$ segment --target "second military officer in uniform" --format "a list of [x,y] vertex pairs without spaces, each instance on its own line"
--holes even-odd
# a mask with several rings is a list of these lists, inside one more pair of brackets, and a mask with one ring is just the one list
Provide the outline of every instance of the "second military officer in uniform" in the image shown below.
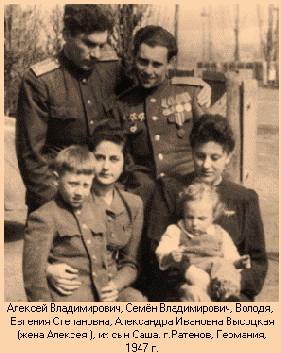
[[29,213],[53,198],[55,192],[53,184],[53,176],[48,166],[48,161],[56,155],[58,151],[72,144],[85,144],[99,121],[104,118],[107,103],[118,89],[118,81],[121,86],[126,84],[124,80],[121,81],[120,65],[115,52],[104,50],[107,42],[108,35],[113,27],[112,17],[105,7],[98,5],[65,5],[63,36],[65,40],[64,48],[57,56],[34,65],[23,77],[19,92],[16,140],[16,144],[19,168],[27,190],[26,201]]
[[135,72],[140,84],[128,90],[119,97],[117,113],[128,135],[128,148],[136,166],[134,174],[140,185],[135,192],[141,195],[146,206],[148,206],[150,196],[153,192],[155,181],[168,174],[185,174],[193,169],[192,152],[189,140],[189,136],[194,121],[207,111],[206,105],[210,104],[210,87],[201,80],[193,77],[167,79],[168,71],[173,67],[173,63],[178,51],[174,36],[159,26],[146,26],[138,31],[134,38],[134,46],[133,51]]

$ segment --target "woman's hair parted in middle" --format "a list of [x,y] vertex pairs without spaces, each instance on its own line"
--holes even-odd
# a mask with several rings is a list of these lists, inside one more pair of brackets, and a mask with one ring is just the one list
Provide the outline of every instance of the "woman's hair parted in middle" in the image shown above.
[[89,149],[94,152],[96,148],[101,142],[106,141],[112,142],[117,144],[118,145],[125,147],[126,141],[126,136],[122,128],[115,120],[111,119],[105,119],[98,124],[94,130],[89,142]]

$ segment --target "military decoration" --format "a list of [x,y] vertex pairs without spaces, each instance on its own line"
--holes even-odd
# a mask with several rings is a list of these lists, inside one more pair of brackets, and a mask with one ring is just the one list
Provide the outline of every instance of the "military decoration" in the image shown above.
[[130,112],[127,117],[125,115],[123,118],[124,120],[129,121],[133,123],[129,128],[129,131],[132,133],[136,133],[138,129],[138,122],[141,122],[145,120],[145,116],[144,112],[139,113],[135,112]]
[[185,130],[183,128],[184,123],[186,120],[185,116],[185,112],[192,112],[191,98],[187,91],[173,96],[162,98],[161,102],[161,106],[163,110],[162,113],[167,119],[168,123],[176,123],[177,129],[177,134],[180,138],[185,134]]

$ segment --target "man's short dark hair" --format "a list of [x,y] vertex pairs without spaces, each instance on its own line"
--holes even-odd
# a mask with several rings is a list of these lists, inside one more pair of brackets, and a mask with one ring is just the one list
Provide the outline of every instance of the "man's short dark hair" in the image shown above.
[[72,36],[74,36],[80,33],[86,33],[88,34],[96,32],[106,32],[104,31],[112,32],[114,24],[114,20],[112,12],[110,5],[83,4],[68,4],[65,5],[63,22],[64,20],[64,30],[69,31]]
[[231,128],[227,119],[220,115],[204,114],[200,119],[195,122],[192,130],[190,136],[190,142],[193,149],[194,149],[195,145],[200,145],[204,143],[213,142],[217,143],[222,146],[223,150],[229,153],[233,151],[235,146],[235,141],[232,129]]
[[154,26],[150,25],[142,28],[135,34],[133,44],[133,53],[136,58],[139,51],[141,44],[146,44],[151,47],[160,46],[164,47],[168,49],[168,56],[167,58],[168,62],[175,56],[178,54],[178,50],[175,37],[170,33],[161,27],[159,26]]

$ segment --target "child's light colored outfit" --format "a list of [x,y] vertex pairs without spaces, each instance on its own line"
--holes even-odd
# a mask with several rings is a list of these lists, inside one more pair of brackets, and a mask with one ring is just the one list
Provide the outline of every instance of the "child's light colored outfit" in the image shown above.
[[[239,260],[240,256],[229,234],[219,225],[213,224],[206,230],[206,234],[195,236],[187,232],[184,227],[184,220],[182,219],[177,224],[173,224],[167,227],[167,230],[161,238],[156,253],[159,263],[159,267],[162,271],[176,266],[171,253],[179,249],[180,246],[184,247],[184,252],[182,261],[179,263],[178,268],[182,266],[189,266],[193,265],[197,268],[207,271],[211,275],[211,280],[222,274],[225,281],[232,282],[233,278],[233,273],[231,270],[228,276],[228,270],[223,270],[231,266],[234,268],[233,262]],[[184,262],[185,258],[185,253],[188,259],[188,263]]]

